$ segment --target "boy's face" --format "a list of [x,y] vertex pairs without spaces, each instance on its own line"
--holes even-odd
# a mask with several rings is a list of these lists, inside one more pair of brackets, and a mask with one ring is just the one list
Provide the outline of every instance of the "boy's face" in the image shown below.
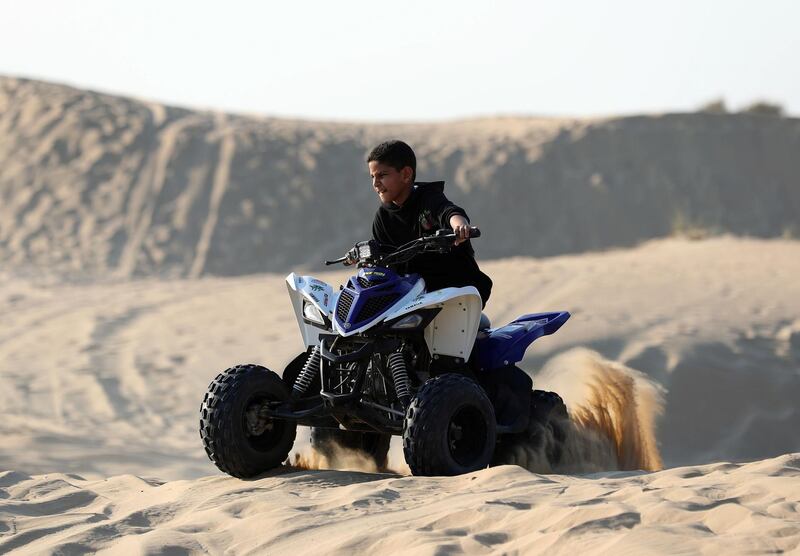
[[376,161],[370,161],[368,165],[373,187],[380,199],[382,203],[394,203],[398,205],[402,205],[411,193],[413,170],[408,165],[399,171],[388,165],[380,163]]

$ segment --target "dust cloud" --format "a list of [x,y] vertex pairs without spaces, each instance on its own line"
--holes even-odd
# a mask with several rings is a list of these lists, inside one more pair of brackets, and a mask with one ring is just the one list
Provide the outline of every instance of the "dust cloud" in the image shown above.
[[374,459],[359,451],[346,448],[330,442],[331,453],[327,455],[321,453],[310,447],[300,452],[295,453],[290,465],[296,468],[309,470],[332,469],[346,471],[356,471],[370,473],[374,473],[391,471],[385,469],[381,470],[376,465]]
[[[663,389],[640,372],[604,358],[596,352],[582,348],[576,348],[552,358],[535,377],[535,388],[555,391],[562,396],[570,414],[570,421],[558,423],[564,435],[556,439],[551,429],[545,429],[542,440],[535,445],[523,443],[515,447],[513,462],[535,472],[546,473],[587,473],[615,470],[639,470],[654,471],[663,468],[655,434],[655,422],[663,411]],[[553,459],[553,452],[560,454]]]

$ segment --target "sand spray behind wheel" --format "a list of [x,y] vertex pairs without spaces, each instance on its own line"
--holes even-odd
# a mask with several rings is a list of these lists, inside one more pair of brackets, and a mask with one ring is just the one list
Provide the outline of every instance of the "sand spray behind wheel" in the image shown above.
[[[536,473],[586,473],[614,470],[659,470],[662,464],[655,437],[655,422],[663,408],[663,389],[640,372],[604,358],[596,352],[582,348],[576,348],[552,358],[534,378],[536,388],[555,391],[562,396],[569,411],[572,423],[567,423],[566,439],[559,446],[561,456],[558,464],[549,460],[547,454],[557,441],[548,429],[544,434],[544,440],[536,445],[523,443],[514,448],[512,462]],[[318,453],[308,445],[308,428],[299,427],[296,448],[291,460],[293,466],[308,469],[333,469],[368,472],[378,472],[373,460],[356,451],[336,446],[330,458]],[[393,437],[387,470],[405,475],[411,474],[403,458],[400,438]]]
[[410,475],[411,473],[404,459],[400,437],[393,437],[388,456],[387,469],[378,469],[374,460],[361,452],[334,444],[329,454],[325,455],[313,449],[309,441],[309,428],[299,426],[294,450],[289,459],[289,464],[294,467],[302,469],[332,469],[346,471],[355,471],[371,473],[388,472],[403,475]]
[[561,458],[557,463],[549,462],[546,456],[548,446],[556,442],[550,431],[546,431],[543,444],[537,446],[521,445],[515,451],[515,463],[535,472],[580,473],[614,470],[661,470],[662,463],[655,436],[655,422],[663,410],[663,388],[638,371],[604,358],[596,352],[583,348],[576,348],[552,358],[534,378],[535,388],[558,392],[565,401],[571,418],[561,450]]

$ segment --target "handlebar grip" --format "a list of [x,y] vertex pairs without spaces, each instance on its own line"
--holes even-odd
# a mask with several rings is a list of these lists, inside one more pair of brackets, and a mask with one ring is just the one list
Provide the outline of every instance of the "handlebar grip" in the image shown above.
[[472,238],[477,238],[481,237],[481,232],[479,228],[475,227],[470,227],[470,233],[469,237]]

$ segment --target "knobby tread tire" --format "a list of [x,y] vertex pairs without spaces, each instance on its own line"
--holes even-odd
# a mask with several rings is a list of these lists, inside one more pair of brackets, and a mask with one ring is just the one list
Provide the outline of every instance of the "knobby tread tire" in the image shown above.
[[566,422],[569,418],[567,410],[562,398],[557,393],[539,390],[534,390],[532,394],[531,421],[528,431],[529,437],[537,433],[536,426],[549,428],[556,442],[547,447],[547,456],[551,465],[555,465],[560,462],[562,454],[562,447],[566,437]]
[[[446,373],[428,380],[420,389],[409,405],[404,421],[403,434],[403,450],[406,461],[414,475],[432,476],[439,475],[458,475],[487,467],[491,461],[496,440],[496,423],[494,409],[488,397],[481,386],[468,377],[453,373]],[[447,445],[447,435],[451,417],[461,408],[471,404],[482,413],[486,426],[487,436],[483,452],[472,464],[464,466],[454,460]]]
[[257,396],[278,400],[289,399],[289,391],[282,379],[275,373],[259,365],[237,365],[222,372],[211,382],[201,405],[200,434],[204,448],[209,458],[221,471],[238,478],[250,478],[278,466],[288,457],[296,436],[296,423],[289,421],[274,421],[280,428],[272,445],[266,449],[256,449],[249,443],[244,430],[244,413],[247,402]]
[[563,448],[567,433],[569,416],[565,405],[561,397],[557,393],[535,389],[531,394],[530,417],[528,426],[525,431],[503,437],[498,444],[492,465],[500,465],[513,464],[516,460],[514,454],[515,446],[524,445],[534,448],[542,447],[546,437],[546,430],[550,430],[550,435],[555,442],[548,442],[545,448],[545,454],[551,467],[555,466],[561,461]]

